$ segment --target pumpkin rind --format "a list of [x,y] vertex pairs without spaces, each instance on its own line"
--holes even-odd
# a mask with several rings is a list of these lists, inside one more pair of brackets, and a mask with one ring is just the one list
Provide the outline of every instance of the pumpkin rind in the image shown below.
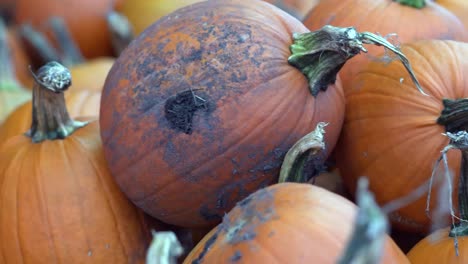
[[[246,263],[336,263],[344,250],[353,229],[357,208],[354,204],[342,197],[319,187],[307,184],[291,183],[281,183],[259,190],[240,202],[223,218],[223,222],[205,236],[186,258],[184,263],[229,263],[238,261]],[[406,257],[392,240],[387,236],[383,257],[381,263],[409,263]]]
[[[132,42],[116,61],[106,80],[101,103],[100,122],[106,157],[113,175],[128,197],[152,216],[171,224],[186,226],[201,226],[215,223],[241,199],[257,189],[275,182],[284,154],[296,140],[314,128],[319,121],[329,122],[326,139],[327,153],[334,147],[341,125],[344,107],[342,90],[339,81],[314,98],[309,92],[307,80],[302,73],[287,63],[293,32],[308,32],[301,23],[276,7],[260,1],[208,1],[182,9],[158,21]],[[177,105],[192,101],[193,120],[184,124],[170,123],[172,112]]]
[[[443,135],[445,128],[436,122],[443,108],[442,99],[447,98],[455,99],[468,97],[468,60],[462,59],[468,55],[468,44],[460,42],[432,40],[403,45],[402,50],[411,62],[414,71],[424,89],[431,96],[423,96],[415,90],[409,76],[399,62],[385,63],[371,62],[355,76],[351,83],[352,89],[348,91],[344,126],[336,151],[338,164],[345,183],[352,191],[355,187],[357,179],[363,175],[369,177],[371,190],[375,193],[377,201],[383,204],[403,196],[411,192],[430,178],[435,162],[440,156],[440,152],[448,143],[448,139]],[[397,227],[407,230],[423,232],[430,230],[430,220],[425,213],[426,197],[424,196],[392,215]],[[447,153],[451,171],[458,177],[460,166],[460,154],[456,151]],[[431,204],[436,205],[437,189],[434,186]],[[454,179],[454,189],[456,189],[457,178]],[[454,204],[457,204],[457,197],[453,197]]]

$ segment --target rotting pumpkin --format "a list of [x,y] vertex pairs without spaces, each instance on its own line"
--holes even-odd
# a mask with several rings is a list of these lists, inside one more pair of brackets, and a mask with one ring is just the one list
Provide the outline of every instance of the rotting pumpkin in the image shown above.
[[297,140],[310,131],[320,122],[328,123],[325,158],[334,147],[341,128],[344,107],[343,90],[335,75],[346,61],[364,49],[355,28],[337,28],[329,26],[311,33],[297,20],[283,11],[263,1],[205,1],[181,9],[161,19],[136,38],[115,62],[107,77],[101,99],[100,124],[105,153],[111,172],[126,195],[136,204],[154,217],[168,223],[187,227],[212,225],[220,221],[223,215],[241,199],[261,187],[275,182],[285,153]]
[[[357,212],[357,207],[350,201],[325,189],[308,184],[292,183],[279,183],[257,191],[238,203],[230,212],[223,217],[223,222],[207,234],[185,259],[183,264],[220,263],[343,263],[351,262],[337,262],[345,249],[353,230]],[[406,257],[390,237],[385,236],[383,253],[380,263],[410,263]]]
[[129,201],[119,189],[108,171],[102,150],[98,124],[96,120],[77,121],[70,118],[65,105],[63,92],[70,86],[70,72],[57,62],[50,62],[39,69],[35,78],[35,86],[33,90],[33,119],[31,127],[27,135],[19,135],[10,139],[0,146],[0,263],[81,263],[91,261],[95,263],[144,263],[146,249],[150,240],[149,227],[143,222],[144,214]]

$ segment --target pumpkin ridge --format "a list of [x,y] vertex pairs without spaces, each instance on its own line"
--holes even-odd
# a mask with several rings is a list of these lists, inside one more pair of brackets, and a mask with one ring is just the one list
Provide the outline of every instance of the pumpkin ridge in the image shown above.
[[[115,228],[117,231],[118,240],[121,248],[122,248],[122,252],[126,260],[130,260],[129,255],[125,247],[121,237],[122,233],[122,230],[118,223],[116,214],[109,195],[109,190],[105,188],[106,184],[104,184],[103,176],[102,172],[97,165],[95,159],[90,157],[86,155],[87,149],[79,139],[80,137],[72,136],[68,138],[69,140],[69,144],[73,143],[77,147],[73,149],[79,149],[84,155],[95,172],[96,177],[98,180],[100,186],[100,190],[102,190],[105,195],[104,196],[109,209],[111,213]],[[98,121],[93,121],[96,122]],[[93,124],[88,124],[91,125]]]

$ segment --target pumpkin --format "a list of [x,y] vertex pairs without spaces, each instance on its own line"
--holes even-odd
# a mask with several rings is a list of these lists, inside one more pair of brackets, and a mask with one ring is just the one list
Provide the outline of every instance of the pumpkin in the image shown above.
[[1,63],[0,68],[0,125],[6,117],[18,106],[29,100],[30,100],[31,96],[29,91],[23,88],[18,81],[14,73],[14,67],[12,64],[11,50],[9,44],[9,39],[8,31],[5,25],[0,18],[0,59]]
[[468,240],[466,236],[461,236],[457,238],[458,242],[458,257],[455,249],[454,238],[448,235],[450,228],[445,228],[437,230],[417,243],[407,254],[409,260],[414,264],[436,264],[440,263],[449,264],[462,264],[468,262]]
[[437,0],[436,3],[442,6],[448,10],[456,15],[463,23],[464,24],[466,29],[468,30],[468,16],[467,18],[468,10],[468,2],[463,0]]
[[271,3],[289,13],[299,19],[302,20],[312,7],[318,4],[319,0],[264,0],[267,2]]
[[[187,257],[183,263],[229,263],[239,261],[243,263],[336,263],[344,250],[352,231],[357,208],[353,203],[338,195],[316,186],[298,183],[280,183],[257,191],[238,203],[228,214],[223,217],[223,222],[206,235]],[[383,257],[381,263],[410,263],[395,243],[387,236],[385,242]]]
[[82,263],[86,262],[101,263],[144,263],[146,248],[149,244],[150,236],[148,228],[143,221],[143,214],[121,192],[108,171],[102,150],[98,123],[93,119],[74,120],[70,118],[65,106],[63,91],[70,85],[70,74],[68,70],[56,62],[50,62],[38,70],[33,95],[34,107],[31,128],[26,135],[21,135],[11,138],[0,147],[0,242],[0,263]]
[[175,1],[171,0],[160,0],[156,1],[140,0],[126,0],[115,9],[120,12],[127,17],[133,27],[135,35],[139,35],[149,26],[155,22],[162,17],[182,7],[190,5],[194,3],[200,2],[203,0],[179,0]]
[[[369,177],[371,190],[375,193],[377,201],[382,204],[392,201],[409,193],[427,181],[431,177],[434,164],[439,157],[441,151],[448,143],[448,139],[442,133],[460,130],[466,122],[466,99],[468,95],[468,83],[465,78],[468,74],[468,61],[464,59],[468,54],[468,43],[452,41],[430,40],[403,45],[402,50],[412,63],[413,69],[423,88],[429,96],[424,96],[414,89],[410,78],[399,62],[387,64],[380,62],[369,62],[352,80],[347,96],[345,122],[336,152],[336,159],[345,184],[351,191],[355,188],[358,177],[365,175]],[[424,196],[398,211],[391,216],[396,228],[417,232],[427,232],[430,228],[430,220],[425,213],[426,197]],[[447,157],[451,170],[458,176],[460,164],[460,155],[456,152],[450,152]],[[436,188],[432,198],[438,197]],[[430,204],[438,204],[433,200]]]
[[106,18],[106,14],[113,8],[114,0],[97,1],[93,0],[74,0],[70,1],[54,0],[18,0],[16,4],[15,17],[15,22],[19,24],[26,23],[30,23],[35,27],[44,33],[50,32],[50,28],[44,25],[45,21],[54,16],[62,17],[69,28],[73,37],[77,42],[80,49],[87,58],[112,55],[112,51],[109,32],[107,27]]
[[[69,114],[73,117],[88,116],[99,116],[100,99],[101,97],[100,91],[92,91],[84,89],[82,90],[77,89],[76,91],[72,90],[66,93],[65,96],[66,103]],[[27,102],[15,109],[4,121],[0,127],[0,145],[8,139],[14,136],[24,133],[29,127],[31,123],[32,102]]]
[[[328,123],[325,157],[333,149],[341,127],[344,104],[341,86],[334,74],[344,61],[340,54],[335,60],[328,44],[330,36],[325,29],[296,37],[294,49],[303,51],[308,38],[316,53],[305,56],[295,53],[292,57],[306,64],[300,69],[288,63],[293,32],[302,33],[308,32],[300,22],[280,9],[262,1],[205,1],[181,9],[161,19],[136,38],[115,62],[107,77],[101,99],[100,123],[106,158],[113,176],[127,196],[138,206],[154,217],[170,224],[188,227],[214,225],[238,201],[259,188],[276,181],[284,155],[294,142],[311,130],[321,121]],[[306,78],[302,72],[311,69]],[[350,51],[355,56],[359,49]],[[324,68],[326,60],[331,64]]]
[[[331,24],[335,26],[354,26],[359,31],[375,32],[384,35],[396,33],[398,37],[389,37],[390,40],[399,43],[404,43],[417,40],[428,39],[468,40],[467,32],[462,23],[456,16],[434,2],[425,0],[404,0],[400,1],[386,0],[330,0],[319,2],[309,13],[304,20],[304,24],[311,30],[315,30],[327,24]],[[376,59],[371,56],[369,57],[359,56],[348,63],[344,66],[340,73],[343,82],[343,86],[346,93],[350,89],[349,84],[350,80],[358,73],[365,62]],[[407,2],[415,4],[426,4],[421,8],[415,8],[398,2]],[[369,47],[369,53],[377,52],[375,47]],[[376,60],[384,60],[380,58]]]

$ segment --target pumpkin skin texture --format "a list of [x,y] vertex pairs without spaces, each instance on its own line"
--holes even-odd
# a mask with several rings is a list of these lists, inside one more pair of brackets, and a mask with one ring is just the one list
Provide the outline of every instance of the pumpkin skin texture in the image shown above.
[[156,1],[140,0],[134,0],[128,1],[124,1],[116,9],[126,16],[132,25],[135,33],[137,35],[141,34],[146,28],[155,22],[162,17],[171,13],[180,8],[190,5],[194,3],[200,2],[203,0],[179,0],[175,1],[171,0],[160,0]]
[[0,201],[2,210],[0,212],[0,263],[84,263],[90,261],[94,263],[144,263],[145,251],[149,243],[149,231],[141,224],[142,214],[120,191],[107,169],[100,142],[98,122],[95,121],[76,131],[65,140],[46,141],[36,144],[32,143],[30,138],[22,135],[10,139],[0,148]]
[[464,236],[458,236],[458,246],[459,254],[457,257],[455,251],[454,238],[448,236],[450,228],[444,228],[436,231],[422,240],[413,247],[407,255],[412,264],[437,264],[441,263],[448,264],[462,264],[468,262],[468,239]]
[[[431,1],[426,1],[426,6],[421,9],[406,6],[392,0],[328,0],[322,1],[312,9],[303,22],[310,30],[315,30],[327,24],[331,24],[335,26],[353,26],[359,31],[377,32],[383,35],[394,33],[398,34],[397,42],[404,43],[418,40],[429,39],[468,40],[467,32],[461,22],[456,16],[437,4]],[[339,74],[342,80],[345,93],[350,89],[349,83],[353,76],[359,72],[363,64],[374,58],[367,56],[358,56],[346,63]],[[373,46],[368,48],[369,54],[376,54],[380,52],[382,48]]]
[[[468,43],[434,40],[431,41],[422,41],[402,46],[402,50],[412,64],[413,69],[423,88],[431,96],[424,96],[418,92],[401,63],[396,61],[387,65],[380,62],[371,62],[357,74],[351,83],[351,89],[347,95],[345,122],[336,152],[336,159],[345,183],[351,191],[355,188],[358,177],[365,175],[370,179],[370,189],[374,192],[378,203],[383,204],[408,194],[429,179],[434,165],[442,150],[449,142],[448,138],[441,134],[445,132],[445,126],[436,123],[443,107],[442,98],[455,99],[468,97],[468,60],[464,59],[468,56]],[[420,199],[399,210],[391,217],[396,227],[415,232],[425,232],[430,230],[430,219],[425,215],[426,197],[424,194]],[[459,151],[449,151],[447,156],[450,168],[455,175],[453,190],[456,190],[461,159]],[[437,189],[434,185],[431,204],[437,205]],[[453,196],[453,203],[457,205],[457,197]]]
[[[281,183],[259,190],[240,202],[223,218],[223,222],[205,236],[186,258],[184,263],[231,263],[235,260],[246,263],[336,263],[344,250],[353,229],[357,208],[353,203],[338,195],[330,192],[322,188],[307,184],[291,183]],[[410,263],[406,257],[392,240],[387,236],[381,263]]]
[[49,28],[43,24],[51,17],[56,16],[62,17],[70,30],[72,37],[77,43],[84,56],[91,58],[102,56],[108,56],[112,55],[112,49],[110,39],[110,34],[107,27],[106,19],[106,15],[113,7],[113,0],[102,0],[98,1],[92,0],[71,0],[67,1],[59,0],[18,0],[16,4],[15,13],[15,22],[19,24],[26,23],[30,23],[36,28],[44,33],[49,33]]
[[[100,92],[85,90],[70,90],[65,94],[65,98],[69,114],[73,117],[86,116],[98,116],[99,112],[101,95]],[[32,120],[31,116],[32,108],[32,102],[27,102],[19,107],[8,116],[0,126],[0,145],[8,139],[21,134],[28,130],[31,125]]]
[[[314,129],[319,121],[328,122],[326,134],[327,155],[335,145],[341,127],[344,108],[343,92],[339,80],[315,98],[310,94],[307,80],[301,72],[287,62],[293,32],[307,32],[306,28],[290,15],[270,4],[260,1],[207,1],[181,9],[158,21],[132,42],[116,61],[106,80],[101,101],[100,123],[105,152],[112,174],[127,196],[136,204],[154,217],[170,224],[188,227],[213,225],[240,200],[260,187],[271,184],[277,179],[282,160],[288,149],[301,137]],[[204,100],[200,109],[195,112],[192,122],[178,128],[170,123],[172,116],[164,112],[180,102],[192,97],[189,89]]]

